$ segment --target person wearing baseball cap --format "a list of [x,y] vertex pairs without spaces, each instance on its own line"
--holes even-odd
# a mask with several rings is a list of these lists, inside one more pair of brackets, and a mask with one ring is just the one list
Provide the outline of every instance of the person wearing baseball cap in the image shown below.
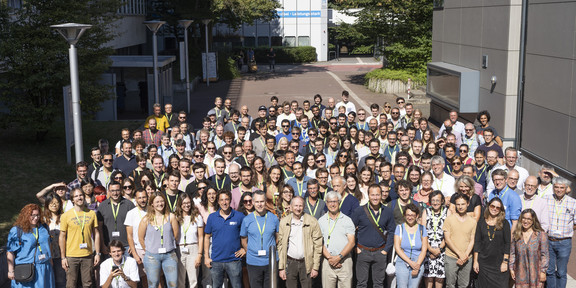
[[252,121],[251,128],[252,131],[258,131],[258,127],[256,127],[256,123],[260,120],[266,125],[268,121],[267,116],[267,107],[263,105],[260,105],[258,109],[258,118],[256,118]]

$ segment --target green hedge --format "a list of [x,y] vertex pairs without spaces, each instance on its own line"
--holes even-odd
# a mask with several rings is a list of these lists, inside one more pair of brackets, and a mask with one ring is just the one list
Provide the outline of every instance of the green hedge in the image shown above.
[[380,79],[401,80],[405,83],[410,77],[415,85],[422,85],[426,84],[426,72],[412,72],[408,70],[403,70],[381,69],[376,69],[371,71],[365,75],[365,80],[367,81],[371,79]]
[[[317,56],[315,47],[309,46],[302,46],[298,47],[273,47],[276,54],[276,63],[304,63],[313,62],[317,61]],[[257,62],[264,63],[268,62],[267,54],[271,48],[265,47],[260,47],[258,48],[254,48],[255,56]],[[247,54],[247,49],[244,53]]]

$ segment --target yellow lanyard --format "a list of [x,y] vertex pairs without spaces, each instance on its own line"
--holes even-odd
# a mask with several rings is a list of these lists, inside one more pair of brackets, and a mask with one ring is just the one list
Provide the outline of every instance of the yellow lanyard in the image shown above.
[[565,198],[564,196],[563,198],[558,205],[558,202],[555,198],[554,201],[555,201],[554,206],[554,211],[557,217],[557,226],[558,230],[560,230],[559,221],[561,217],[562,213],[562,208],[563,202]]
[[261,237],[261,250],[263,250],[263,236],[266,226],[267,219],[268,213],[266,213],[265,218],[264,224],[261,228],[255,212],[251,213],[253,214],[259,230]]
[[378,227],[378,229],[382,232],[383,232],[381,227],[379,225],[379,221],[382,213],[381,212],[381,207],[379,208],[378,213],[378,218],[375,218],[374,214],[373,213],[371,208],[369,206],[368,209],[372,218],[375,222]]
[[[434,183],[436,186],[436,190],[442,190],[444,177],[443,176],[440,184],[440,186],[438,186],[438,182],[436,181],[439,179],[435,179]],[[444,173],[443,171],[442,173]]]
[[155,138],[155,134],[152,133],[150,129],[149,130],[148,129],[149,133],[151,139],[151,143],[155,143],[155,139],[153,138]]
[[225,178],[225,177],[222,178],[224,178],[221,182],[221,185],[219,185],[218,180],[218,175],[216,175],[215,180],[217,188],[218,191],[222,190],[223,186],[224,186]]
[[481,175],[483,174],[486,169],[487,166],[485,164],[482,170],[482,171],[475,176],[476,180],[476,182],[480,182]]
[[40,245],[38,241],[39,239],[39,231],[37,227],[35,229],[36,233],[35,234],[33,229],[33,234],[35,237],[38,249],[39,249],[40,253],[42,253],[42,250]]
[[303,192],[303,179],[300,183],[298,182],[300,181],[296,180],[298,196],[302,196]]
[[317,199],[315,206],[314,204],[314,208],[313,210],[311,209],[309,199],[307,201],[308,210],[312,213],[310,214],[315,217],[316,211],[317,213],[317,209],[319,205],[318,204],[319,200]]
[[166,198],[168,202],[169,206],[171,212],[175,212],[176,205],[178,201],[177,196],[178,198],[178,194],[177,193],[176,198],[174,204],[172,205],[170,198],[171,197],[167,194],[166,193]]
[[342,206],[344,201],[349,194],[345,194],[347,195],[343,197],[339,205],[339,210]]
[[[442,216],[444,209],[443,207],[442,207],[439,214],[437,218],[434,213],[432,213],[433,226],[433,230],[435,235],[434,236],[436,240],[438,240],[438,236],[436,232],[437,232],[439,224],[440,219]],[[431,211],[433,212],[433,210]]]
[[111,201],[110,203],[111,207],[115,223],[115,231],[118,231],[117,226],[117,215],[118,217],[120,203],[119,202],[116,206],[116,209],[114,209],[114,205]]
[[[522,202],[522,207],[526,207],[524,206],[526,205],[525,203],[526,199],[525,201],[525,196],[524,196],[521,198]],[[529,200],[533,200],[530,203],[530,207],[527,208],[532,209],[533,205],[534,205],[535,199],[534,198]],[[523,208],[524,211],[525,208]]]
[[184,237],[184,243],[182,243],[186,245],[187,244],[186,242],[186,238],[187,232],[189,229],[191,225],[193,219],[192,219],[190,215],[190,222],[189,220],[188,224],[186,228],[184,228],[183,239]]
[[271,157],[270,155],[267,150],[266,155],[268,160],[270,164],[272,164],[274,160],[274,158],[273,153]]
[[[327,249],[329,246],[331,235],[338,221],[340,216],[340,212],[339,212],[334,223],[330,229],[329,228],[326,244]],[[332,218],[328,217],[329,220],[332,220],[330,219]]]
[[545,189],[543,189],[539,194],[538,192],[538,197],[539,195],[542,199],[545,195],[549,188],[550,188],[552,184],[548,184]]
[[158,180],[158,176],[157,178],[155,173],[153,173],[154,177],[154,180],[157,188],[161,187],[161,185],[165,175],[164,173],[162,174],[159,181]]
[[[398,203],[397,207],[398,206],[402,215],[405,215],[403,214],[403,210],[402,206],[398,201],[397,205]],[[407,205],[411,203],[411,200],[408,200],[408,204]]]
[[[84,234],[85,220],[86,216],[86,212],[84,210],[83,220],[82,218],[81,225],[82,243],[85,243]],[[73,208],[74,213],[78,222],[80,222],[80,219],[75,209]]]
[[[156,228],[160,230],[161,247],[162,246],[163,248],[163,243],[164,237],[163,232],[164,220],[165,216],[163,214],[162,219],[162,220],[160,224],[161,225],[156,225],[158,227]],[[154,218],[154,220],[155,224],[157,224],[155,220]]]

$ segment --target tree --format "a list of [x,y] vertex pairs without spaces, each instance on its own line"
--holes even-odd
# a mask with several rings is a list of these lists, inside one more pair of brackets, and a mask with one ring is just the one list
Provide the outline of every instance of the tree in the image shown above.
[[[430,61],[431,53],[433,0],[335,0],[330,4],[337,9],[343,9],[350,15],[358,17],[356,29],[376,42],[383,42],[385,47],[384,53],[388,61],[389,68],[398,69],[420,70],[425,69],[425,64]],[[353,8],[362,8],[358,10],[348,10]]]
[[99,84],[99,76],[109,68],[108,56],[114,53],[113,48],[106,45],[114,37],[112,24],[117,18],[117,11],[121,4],[120,0],[49,0],[26,0],[21,9],[13,10],[7,7],[3,1],[0,5],[0,72],[0,100],[10,110],[0,114],[4,126],[15,122],[35,131],[38,140],[42,140],[53,121],[63,113],[63,87],[70,84],[69,70],[68,43],[50,27],[50,25],[71,22],[94,25],[82,37],[77,44],[81,102],[82,110],[88,118],[100,109],[99,103],[109,98],[109,88]]

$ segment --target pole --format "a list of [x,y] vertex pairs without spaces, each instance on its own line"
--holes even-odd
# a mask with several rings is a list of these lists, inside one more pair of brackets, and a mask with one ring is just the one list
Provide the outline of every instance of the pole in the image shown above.
[[276,246],[270,246],[268,250],[269,259],[270,279],[270,284],[269,282],[271,288],[277,288],[277,279],[276,275],[278,275],[278,268],[276,250]]
[[157,44],[157,37],[156,32],[153,32],[153,62],[154,78],[155,98],[155,103],[160,103],[159,88],[158,65]]
[[207,86],[209,87],[210,82],[209,78],[209,74],[208,51],[209,47],[208,38],[208,28],[209,22],[206,22],[205,25],[205,38],[206,60],[206,74]]
[[80,104],[79,81],[78,72],[77,51],[75,45],[71,44],[69,49],[70,65],[70,75],[72,98],[73,119],[74,129],[74,134],[75,158],[76,163],[83,161],[83,153],[82,130],[81,108]]
[[188,31],[186,27],[185,30],[185,48],[186,46],[185,55],[185,59],[186,79],[186,91],[188,108],[188,112],[189,114],[191,110],[190,101],[191,94],[190,87],[189,68],[189,60],[188,41]]

